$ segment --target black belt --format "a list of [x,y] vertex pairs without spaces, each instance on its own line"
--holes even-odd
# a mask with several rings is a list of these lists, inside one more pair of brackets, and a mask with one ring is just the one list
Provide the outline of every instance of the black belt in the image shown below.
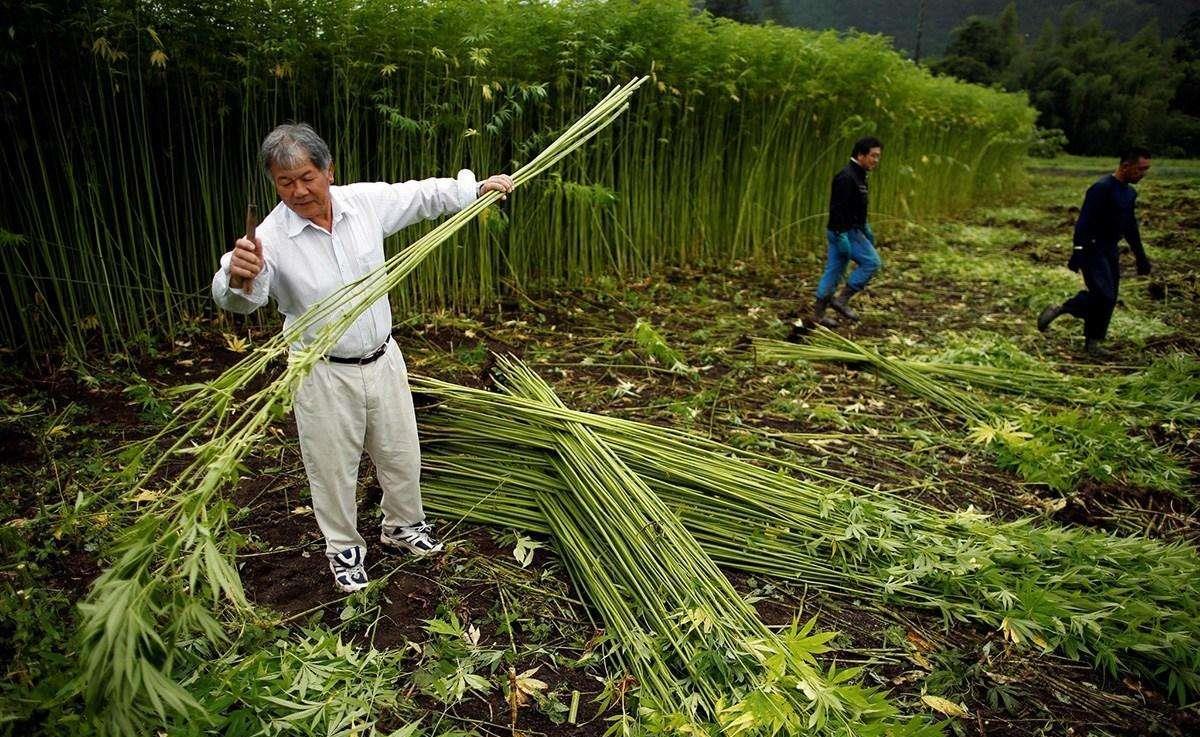
[[325,357],[328,361],[335,363],[343,364],[366,365],[372,363],[385,354],[388,344],[387,341],[370,355],[356,358],[348,358],[329,355]]

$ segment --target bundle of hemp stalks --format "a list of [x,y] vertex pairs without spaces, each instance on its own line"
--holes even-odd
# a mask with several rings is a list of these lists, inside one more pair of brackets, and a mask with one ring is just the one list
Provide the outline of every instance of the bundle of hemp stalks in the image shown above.
[[954,513],[837,480],[825,473],[666,428],[572,410],[518,393],[489,392],[412,376],[414,388],[439,400],[438,408],[421,416],[425,500],[430,509],[443,515],[549,534],[555,532],[540,501],[546,494],[563,496],[568,485],[555,455],[558,434],[575,427],[588,427],[663,505],[713,561],[734,569],[766,574],[876,601],[934,608],[946,618],[1000,629],[1010,641],[1090,661],[1112,674],[1127,673],[1156,682],[1182,700],[1200,691],[1200,562],[1190,546],[1031,522],[996,522],[970,510]]
[[[546,454],[557,483],[535,488],[532,497],[575,582],[601,616],[614,641],[613,654],[639,685],[637,723],[653,732],[745,734],[855,734],[934,735],[941,729],[920,719],[899,720],[895,710],[880,693],[849,682],[859,669],[821,671],[816,659],[836,633],[812,634],[813,621],[777,633],[766,627],[675,515],[597,432],[585,422],[567,419],[529,435],[528,439]],[[549,385],[518,361],[501,358],[499,384],[511,397],[552,414],[566,410]]]

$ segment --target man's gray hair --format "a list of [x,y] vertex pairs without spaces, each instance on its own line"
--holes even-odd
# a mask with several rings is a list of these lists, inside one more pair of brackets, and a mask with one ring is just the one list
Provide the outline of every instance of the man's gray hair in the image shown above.
[[303,123],[289,123],[279,125],[266,136],[262,143],[259,154],[260,162],[265,172],[270,176],[272,165],[288,169],[300,168],[310,161],[318,170],[324,171],[330,167],[332,160],[329,147],[310,125]]

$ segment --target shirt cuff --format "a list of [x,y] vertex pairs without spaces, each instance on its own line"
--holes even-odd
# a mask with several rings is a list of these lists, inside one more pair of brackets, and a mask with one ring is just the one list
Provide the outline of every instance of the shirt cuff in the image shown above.
[[456,181],[459,193],[459,198],[460,210],[469,207],[478,197],[478,188],[479,184],[473,172],[468,169],[462,169],[457,174]]
[[232,252],[227,252],[221,256],[220,262],[221,266],[214,278],[214,292],[220,291],[224,294],[235,296],[257,305],[265,304],[268,298],[269,282],[265,267],[253,281],[250,293],[241,288],[235,289],[229,284]]

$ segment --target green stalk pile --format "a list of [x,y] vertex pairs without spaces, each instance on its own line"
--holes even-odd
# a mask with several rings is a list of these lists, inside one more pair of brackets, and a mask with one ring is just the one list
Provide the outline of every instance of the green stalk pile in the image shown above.
[[[451,217],[365,277],[341,289],[307,310],[288,330],[271,339],[212,382],[179,388],[190,396],[178,406],[176,418],[155,437],[136,446],[126,457],[128,475],[142,474],[129,491],[130,499],[152,500],[141,520],[118,540],[112,552],[117,562],[97,579],[81,609],[80,636],[84,694],[90,705],[101,712],[103,727],[113,734],[139,734],[157,718],[203,715],[204,709],[172,678],[185,654],[177,645],[191,636],[218,643],[225,635],[214,615],[225,601],[239,608],[247,605],[232,560],[236,542],[228,529],[228,505],[219,494],[240,477],[243,459],[266,439],[268,426],[289,409],[296,387],[357,317],[411,273],[427,256],[501,196],[494,191]],[[518,188],[568,155],[626,111],[631,94],[645,81],[643,77],[615,89],[512,178]],[[283,373],[264,388],[242,397],[250,382],[284,354],[309,327],[319,327],[316,339],[302,350],[292,350]],[[160,454],[143,469],[140,464],[149,452]],[[167,473],[171,476],[164,489],[153,490]],[[168,437],[171,441],[165,453],[157,450]]]
[[672,430],[414,377],[414,387],[441,400],[437,412],[422,418],[426,504],[443,515],[549,533],[554,531],[538,501],[544,494],[568,494],[568,485],[552,454],[555,434],[576,425],[587,426],[656,494],[713,561],[736,569],[767,574],[875,600],[936,609],[949,621],[972,622],[1000,630],[1009,640],[1089,660],[1110,674],[1129,673],[1156,682],[1182,701],[1200,690],[1200,560],[1190,546],[1019,521],[1001,524],[969,511],[949,514],[914,502],[834,480],[822,472],[773,460]]
[[[1058,402],[1084,391],[1110,397],[1108,408],[1143,409],[1149,401],[1156,410],[1174,411],[1176,419],[1187,419],[1197,410],[1194,397],[1182,397],[1176,392],[1147,394],[1148,400],[1129,395],[1138,393],[1139,377],[1129,377],[1102,395],[1103,386],[1082,387],[1044,372],[932,363],[889,357],[818,325],[806,345],[759,339],[754,344],[760,361],[824,361],[867,366],[896,387],[961,417],[970,427],[969,439],[994,450],[999,466],[1017,471],[1026,481],[1045,485],[1059,492],[1070,492],[1085,477],[1104,483],[1118,483],[1186,495],[1187,470],[1173,455],[1142,437],[1130,435],[1121,421],[1078,407],[1049,414],[983,402],[967,389],[980,386],[1029,395],[1049,396]],[[965,385],[956,387],[945,378]]]
[[[639,683],[639,722],[653,731],[704,731],[723,734],[834,734],[884,732],[895,735],[936,734],[940,731],[918,721],[895,723],[895,711],[879,693],[848,683],[858,669],[821,671],[815,659],[835,633],[811,634],[813,622],[778,635],[766,627],[667,506],[594,430],[583,422],[567,420],[544,436],[560,486],[541,489],[533,496],[577,584],[600,613],[615,643],[614,654]],[[552,412],[566,410],[549,385],[522,364],[501,359],[504,391]]]

